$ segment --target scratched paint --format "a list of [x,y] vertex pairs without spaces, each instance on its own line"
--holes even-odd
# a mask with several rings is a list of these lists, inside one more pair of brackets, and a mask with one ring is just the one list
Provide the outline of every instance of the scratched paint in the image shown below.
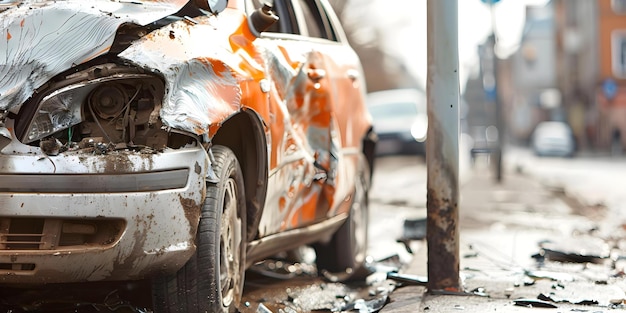
[[161,1],[140,1],[128,2],[103,0],[93,1],[70,0],[66,1],[21,1],[19,5],[14,5],[0,13],[0,21],[6,40],[0,40],[0,94],[0,109],[6,110],[22,104],[34,91],[54,76],[78,64],[83,63],[107,52],[112,44],[117,28],[124,23],[146,24],[178,11],[187,1],[183,0]]
[[337,169],[340,163],[341,153],[336,149],[341,145],[332,121],[332,107],[328,97],[331,93],[327,86],[329,82],[321,78],[318,82],[311,78],[310,71],[324,67],[323,58],[320,54],[304,50],[299,53],[291,52],[299,50],[288,45],[276,47],[267,45],[264,51],[268,60],[268,70],[277,94],[282,100],[277,111],[290,119],[285,124],[285,132],[290,137],[276,138],[280,141],[292,140],[290,146],[277,152],[283,154],[275,158],[279,166],[278,170],[293,172],[299,164],[290,164],[292,158],[303,152],[309,161],[305,164],[311,166],[311,161],[317,165],[304,170],[305,176],[302,182],[291,181],[292,189],[296,190],[297,197],[281,196],[281,204],[286,202],[289,209],[281,212],[282,216],[264,219],[261,225],[268,225],[272,219],[281,219],[281,230],[293,228],[311,223],[324,217],[334,205],[337,195],[335,189]]

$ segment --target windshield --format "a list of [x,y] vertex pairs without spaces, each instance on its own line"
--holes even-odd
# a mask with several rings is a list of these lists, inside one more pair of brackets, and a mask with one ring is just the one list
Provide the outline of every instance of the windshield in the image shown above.
[[418,114],[418,110],[416,104],[412,102],[400,102],[396,103],[392,103],[370,107],[370,112],[374,118],[386,118],[408,116],[414,116]]

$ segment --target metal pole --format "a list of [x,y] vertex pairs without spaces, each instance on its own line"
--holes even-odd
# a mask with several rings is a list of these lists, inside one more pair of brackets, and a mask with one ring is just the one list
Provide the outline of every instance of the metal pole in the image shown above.
[[428,288],[432,291],[439,290],[460,291],[459,266],[459,226],[458,222],[459,190],[458,182],[459,164],[459,100],[458,21],[458,0],[427,0],[427,46],[428,60],[427,83],[428,113],[429,124],[428,128],[426,156],[427,168],[427,228],[428,262]]
[[495,171],[496,183],[502,183],[502,171],[503,167],[502,162],[504,143],[504,130],[502,101],[500,101],[499,82],[499,59],[496,54],[497,39],[494,33],[493,38],[493,46],[491,47],[493,50],[493,75],[495,83],[495,91],[494,100],[497,135],[497,144],[493,152]]
[[494,100],[495,109],[496,127],[498,136],[496,148],[493,152],[496,183],[502,183],[502,159],[504,140],[504,129],[503,116],[502,103],[499,96],[499,59],[497,55],[497,42],[498,42],[495,17],[494,1],[490,0],[490,4],[492,31],[491,38],[493,39],[491,47],[492,51],[493,71],[495,95]]

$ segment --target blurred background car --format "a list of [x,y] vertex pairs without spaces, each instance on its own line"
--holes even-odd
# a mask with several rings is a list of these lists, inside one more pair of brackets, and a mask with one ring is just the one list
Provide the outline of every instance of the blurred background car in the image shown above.
[[532,148],[535,154],[539,156],[550,156],[573,157],[575,150],[575,143],[573,133],[569,125],[563,122],[555,121],[550,121],[546,122],[542,122],[537,125],[532,135],[531,142]]
[[425,146],[428,124],[426,106],[426,96],[424,92],[418,89],[397,89],[378,91],[369,93],[367,99],[368,106],[373,119],[373,123],[374,129],[378,136],[378,142],[376,148],[376,155],[405,154],[415,153],[421,155],[425,155]]

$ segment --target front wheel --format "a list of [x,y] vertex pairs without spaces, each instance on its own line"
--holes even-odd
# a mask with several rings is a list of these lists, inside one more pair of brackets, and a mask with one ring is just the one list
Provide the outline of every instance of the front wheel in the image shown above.
[[244,188],[242,172],[235,155],[229,148],[215,145],[212,149],[214,157],[213,169],[220,179],[216,184],[207,183],[206,197],[203,205],[196,238],[196,252],[183,268],[174,274],[155,278],[153,282],[153,302],[155,312],[235,312],[243,290],[245,263],[245,254],[246,222]]
[[348,218],[345,223],[341,226],[328,243],[318,243],[314,245],[317,257],[316,262],[319,272],[324,275],[327,279],[334,281],[347,281],[364,279],[369,273],[365,267],[365,260],[367,252],[368,238],[368,217],[369,213],[368,206],[369,172],[369,167],[364,160],[361,163],[361,167],[355,183],[355,189]]

